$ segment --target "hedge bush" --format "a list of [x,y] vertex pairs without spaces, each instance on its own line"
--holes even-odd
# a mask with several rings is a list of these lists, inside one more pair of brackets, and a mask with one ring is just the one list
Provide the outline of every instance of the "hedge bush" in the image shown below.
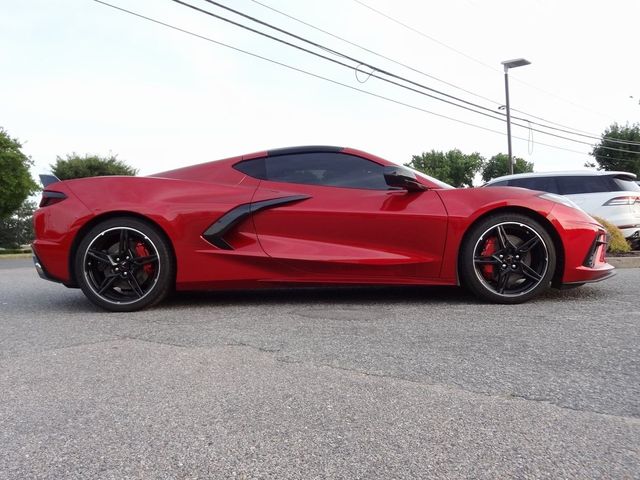
[[611,223],[600,217],[593,217],[604,226],[608,233],[608,247],[607,252],[614,254],[627,253],[631,251],[631,247],[623,235],[620,229]]

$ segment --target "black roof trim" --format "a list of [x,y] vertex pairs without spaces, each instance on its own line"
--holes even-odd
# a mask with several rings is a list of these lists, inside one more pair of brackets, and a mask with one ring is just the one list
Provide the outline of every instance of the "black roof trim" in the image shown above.
[[299,146],[295,147],[290,147],[274,149],[267,152],[267,156],[276,156],[293,154],[304,153],[329,152],[335,153],[340,152],[345,149],[344,147],[328,146]]

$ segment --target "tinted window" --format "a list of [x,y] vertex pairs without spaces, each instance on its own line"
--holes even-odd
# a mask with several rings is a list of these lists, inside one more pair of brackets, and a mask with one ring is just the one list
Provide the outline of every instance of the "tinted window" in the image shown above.
[[505,180],[496,182],[486,186],[508,186],[508,180]]
[[234,165],[234,168],[245,174],[258,179],[266,179],[266,174],[264,158],[260,158],[258,159],[243,161]]
[[558,187],[556,183],[556,179],[552,177],[527,177],[525,178],[521,178],[513,179],[509,180],[509,186],[513,186],[535,190],[553,193],[558,193]]
[[613,180],[611,177],[597,176],[562,176],[557,178],[559,189],[559,193],[564,195],[590,193],[605,192],[617,190],[618,187],[613,184]]
[[312,153],[273,156],[265,158],[265,179],[273,181],[338,187],[387,190],[389,188],[384,179],[383,166],[368,160],[358,157],[340,153],[316,152]]
[[613,177],[612,179],[617,187],[616,189],[622,191],[640,191],[640,187],[636,181],[620,178]]

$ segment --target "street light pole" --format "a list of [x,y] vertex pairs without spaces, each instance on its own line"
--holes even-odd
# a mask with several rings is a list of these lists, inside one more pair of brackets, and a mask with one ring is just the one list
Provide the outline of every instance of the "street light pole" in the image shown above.
[[513,160],[512,149],[511,126],[510,105],[509,92],[508,68],[505,64],[504,69],[505,90],[506,102],[506,112],[507,128],[508,150],[509,174],[513,174],[514,172]]
[[507,131],[508,145],[509,174],[513,174],[514,168],[512,150],[511,123],[510,106],[508,72],[509,68],[515,68],[521,66],[529,65],[531,62],[523,58],[511,60],[502,62],[504,69],[505,90],[506,102]]

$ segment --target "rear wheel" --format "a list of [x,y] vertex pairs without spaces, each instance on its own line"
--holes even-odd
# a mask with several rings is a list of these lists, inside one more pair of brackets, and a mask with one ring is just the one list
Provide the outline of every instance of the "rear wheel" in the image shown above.
[[496,214],[485,219],[472,227],[462,246],[460,258],[460,272],[463,283],[474,293],[482,299],[497,303],[514,304],[529,300],[548,288],[556,268],[556,254],[553,242],[547,231],[540,223],[525,215],[519,214]]
[[81,241],[77,250],[74,265],[76,278],[84,294],[96,305],[111,311],[134,311],[156,304],[164,298],[172,287],[175,268],[173,258],[167,240],[149,223],[131,217],[117,217],[101,222],[88,231]]

